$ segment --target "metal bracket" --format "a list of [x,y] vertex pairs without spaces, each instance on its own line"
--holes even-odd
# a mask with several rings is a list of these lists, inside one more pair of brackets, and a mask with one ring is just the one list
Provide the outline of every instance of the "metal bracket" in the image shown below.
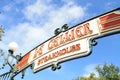
[[62,32],[64,32],[68,30],[69,26],[66,24],[65,24],[60,28],[55,29],[54,33],[55,35],[56,36],[60,34]]
[[96,39],[95,38],[91,38],[90,41],[90,45],[92,46],[96,46],[98,43]]
[[53,71],[54,71],[58,69],[58,70],[61,69],[61,65],[57,63],[58,64],[53,64],[51,68]]

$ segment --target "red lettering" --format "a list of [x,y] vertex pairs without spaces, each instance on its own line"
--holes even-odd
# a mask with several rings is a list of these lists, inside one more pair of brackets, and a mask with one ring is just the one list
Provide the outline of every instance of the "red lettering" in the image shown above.
[[48,49],[52,49],[53,47],[53,39],[49,41],[48,45]]
[[76,44],[76,50],[80,50],[81,48],[80,49],[80,44]]
[[69,32],[68,30],[66,33],[66,42],[69,41],[73,40],[74,38],[75,40],[74,33],[74,29],[73,29]]
[[70,41],[70,35],[68,34],[69,32],[68,30],[66,33],[66,40],[69,41]]
[[65,42],[65,37],[63,37],[63,35],[64,34],[60,35],[60,44],[66,43]]
[[58,37],[53,40],[54,42],[54,47],[58,46]]
[[90,26],[89,23],[87,23],[83,25],[84,27],[84,35],[90,34],[94,31],[90,30]]
[[34,59],[38,57],[42,54],[42,51],[43,45],[39,46],[39,47],[35,49],[35,53],[33,57]]
[[75,33],[76,31],[76,36],[79,37],[83,36],[82,31],[81,33],[82,26],[79,26],[77,27]]
[[60,35],[59,35],[53,39],[49,41],[48,46],[48,48],[49,50],[57,47],[61,45],[71,41],[75,39],[75,38],[79,38],[86,35],[90,34],[94,31],[90,30],[90,24],[89,23],[85,23],[84,25],[79,26],[76,28],[74,28],[65,32]]

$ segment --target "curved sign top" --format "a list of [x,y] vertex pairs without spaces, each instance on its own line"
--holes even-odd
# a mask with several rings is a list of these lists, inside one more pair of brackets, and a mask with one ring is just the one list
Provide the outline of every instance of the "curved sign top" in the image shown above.
[[20,71],[31,65],[33,65],[33,72],[36,72],[52,65],[55,64],[57,65],[59,63],[73,59],[89,55],[91,51],[91,47],[90,41],[92,38],[96,38],[110,34],[120,31],[120,12],[116,10],[109,12],[94,18],[77,25],[64,32],[63,32],[56,36],[52,38],[41,44],[26,54],[16,66],[16,70]]

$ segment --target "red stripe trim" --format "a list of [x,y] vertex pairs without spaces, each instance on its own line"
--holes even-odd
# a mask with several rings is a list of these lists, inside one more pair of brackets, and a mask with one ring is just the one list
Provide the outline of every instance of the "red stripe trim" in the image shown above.
[[21,61],[17,63],[19,64],[16,65],[17,68],[20,68],[28,64],[29,54],[30,56],[29,52],[27,55],[23,57]]
[[112,13],[113,14],[109,14],[105,16],[99,18],[101,22],[104,21],[108,20],[109,19],[116,18],[114,17],[119,17],[120,15],[120,14]]
[[112,28],[117,25],[120,25],[120,19],[117,20],[103,24],[100,25],[102,25],[102,29],[111,28]]

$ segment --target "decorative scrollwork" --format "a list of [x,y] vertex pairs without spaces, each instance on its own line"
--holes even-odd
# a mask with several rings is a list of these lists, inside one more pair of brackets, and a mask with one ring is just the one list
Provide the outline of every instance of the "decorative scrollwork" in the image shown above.
[[62,32],[64,32],[68,30],[69,28],[70,27],[66,24],[65,24],[60,28],[55,29],[54,34],[57,36],[58,35]]
[[58,70],[56,69],[61,69],[61,65],[59,64],[53,64],[51,68],[53,71]]
[[61,65],[59,64],[57,64],[56,67],[57,69],[61,69]]
[[54,72],[56,69],[56,65],[54,63],[51,68]]
[[10,79],[11,80],[10,78],[11,72],[7,72],[5,73],[0,75],[0,80],[6,80]]
[[[0,69],[4,69],[7,64],[10,68],[9,72],[4,74],[0,75],[0,78],[4,79],[4,80],[7,79],[6,76],[8,76],[10,80],[14,80],[13,76],[17,74],[16,73],[20,72],[18,71],[16,71],[15,63],[14,65],[12,62],[14,58],[16,60],[16,64],[17,63],[22,59],[21,52],[20,55],[15,55],[17,56],[13,55],[13,52],[9,50],[7,51],[9,52],[6,56],[4,53],[2,49],[0,49],[0,57],[3,57],[4,61],[1,68]],[[25,70],[21,71],[22,73],[22,77],[20,78],[24,78],[25,72]],[[12,57],[12,59],[10,62],[9,57]],[[5,79],[3,78],[5,77]],[[9,73],[9,74],[8,75],[8,73]],[[0,79],[0,80],[1,80],[2,79]]]
[[99,43],[95,40],[97,39],[92,38],[91,40],[90,38],[90,44],[91,46],[95,46]]
[[34,63],[29,67],[32,69],[33,69],[35,64]]

